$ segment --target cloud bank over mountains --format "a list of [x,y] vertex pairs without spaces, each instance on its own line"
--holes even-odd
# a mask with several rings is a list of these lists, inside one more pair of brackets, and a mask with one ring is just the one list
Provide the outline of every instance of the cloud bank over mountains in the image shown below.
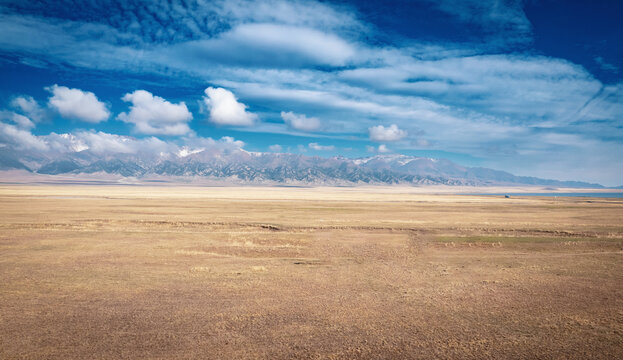
[[[122,181],[143,181],[188,182],[201,178],[203,182],[267,185],[284,184],[309,185],[385,185],[392,184],[415,185],[543,185],[573,187],[597,187],[601,185],[569,181],[565,182],[527,177],[519,177],[505,172],[482,168],[463,167],[450,161],[400,155],[384,155],[355,159],[340,157],[314,157],[284,153],[270,153],[248,152],[243,149],[244,143],[226,136],[218,140],[208,138],[186,138],[183,146],[170,142],[165,142],[154,137],[139,139],[98,132],[81,132],[74,134],[52,134],[39,139],[45,146],[45,151],[32,147],[18,154],[0,147],[0,170],[11,170],[10,176],[15,176],[15,170],[32,171],[31,179],[46,179],[47,175],[69,175],[73,180],[92,179],[93,175],[106,179],[122,177]],[[335,147],[311,143],[308,148],[320,151],[332,151]],[[378,153],[384,153],[384,145],[379,145]],[[274,146],[272,150],[281,150]]]
[[[108,91],[114,95],[103,97],[87,83],[77,85],[48,83],[48,98],[20,91],[10,95],[1,116],[0,135],[5,148],[51,150],[55,132],[44,134],[38,130],[41,122],[68,122],[82,138],[131,135],[139,141],[173,143],[177,144],[233,129],[248,135],[247,143],[259,142],[265,151],[299,151],[296,144],[285,145],[281,139],[259,141],[276,134],[300,137],[300,150],[351,156],[347,148],[356,147],[360,154],[370,151],[378,153],[428,151],[476,157],[483,165],[519,173],[559,179],[578,179],[615,184],[623,183],[623,107],[623,86],[620,82],[604,83],[579,64],[531,50],[535,31],[521,1],[418,1],[409,6],[439,11],[480,36],[478,41],[458,41],[396,34],[402,29],[383,29],[355,4],[311,1],[249,0],[219,1],[76,1],[65,0],[28,2],[8,0],[0,6],[0,52],[11,61],[43,69],[71,68],[77,73],[104,73],[130,87]],[[148,87],[153,81],[178,90],[181,96],[165,95]],[[329,143],[334,139],[352,141],[347,147]],[[113,148],[122,149],[120,141],[104,142]]]

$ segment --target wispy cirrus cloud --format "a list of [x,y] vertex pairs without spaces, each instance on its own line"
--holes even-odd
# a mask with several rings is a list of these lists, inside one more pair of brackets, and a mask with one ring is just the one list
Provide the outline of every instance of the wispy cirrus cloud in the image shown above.
[[335,150],[335,146],[333,145],[321,145],[317,143],[309,143],[308,146],[311,149],[317,151],[331,151]]
[[505,46],[517,44],[523,44],[532,41],[531,30],[532,26],[523,9],[524,1],[519,0],[427,0],[439,9],[455,17],[461,21],[478,27],[486,34],[488,35],[487,40],[495,42],[500,46]]

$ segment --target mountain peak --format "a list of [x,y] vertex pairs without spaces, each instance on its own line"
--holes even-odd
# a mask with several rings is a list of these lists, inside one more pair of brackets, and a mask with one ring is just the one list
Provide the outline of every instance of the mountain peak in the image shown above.
[[352,159],[339,156],[327,158],[286,153],[272,153],[252,152],[239,148],[224,150],[199,147],[195,148],[181,147],[174,152],[162,153],[158,156],[149,153],[106,155],[101,155],[88,149],[52,156],[41,157],[31,156],[27,162],[15,154],[10,158],[6,156],[1,168],[31,169],[42,174],[55,174],[106,173],[129,177],[157,176],[162,177],[197,176],[223,180],[234,179],[239,183],[262,184],[296,183],[318,185],[353,184],[408,184],[412,185],[431,184],[462,185],[542,185],[580,187],[594,187],[600,185],[514,176],[509,173],[490,169],[465,167],[444,159],[435,159],[397,154],[380,154],[363,158]]

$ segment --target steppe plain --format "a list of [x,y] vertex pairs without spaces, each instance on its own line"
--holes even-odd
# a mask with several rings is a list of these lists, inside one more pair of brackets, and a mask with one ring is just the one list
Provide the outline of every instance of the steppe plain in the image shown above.
[[0,185],[0,358],[90,359],[289,358],[369,358],[552,359],[623,358],[623,199],[479,196],[452,195],[457,189],[393,187],[347,188],[288,188],[147,186],[30,186]]

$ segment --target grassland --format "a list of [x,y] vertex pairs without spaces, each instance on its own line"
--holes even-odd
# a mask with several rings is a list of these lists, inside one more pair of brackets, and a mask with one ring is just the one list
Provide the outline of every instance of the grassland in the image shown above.
[[403,188],[233,188],[83,186],[1,186],[0,195],[0,358],[92,359],[149,358],[373,358],[550,359],[623,358],[623,200],[612,199],[456,196],[424,194],[421,190]]

